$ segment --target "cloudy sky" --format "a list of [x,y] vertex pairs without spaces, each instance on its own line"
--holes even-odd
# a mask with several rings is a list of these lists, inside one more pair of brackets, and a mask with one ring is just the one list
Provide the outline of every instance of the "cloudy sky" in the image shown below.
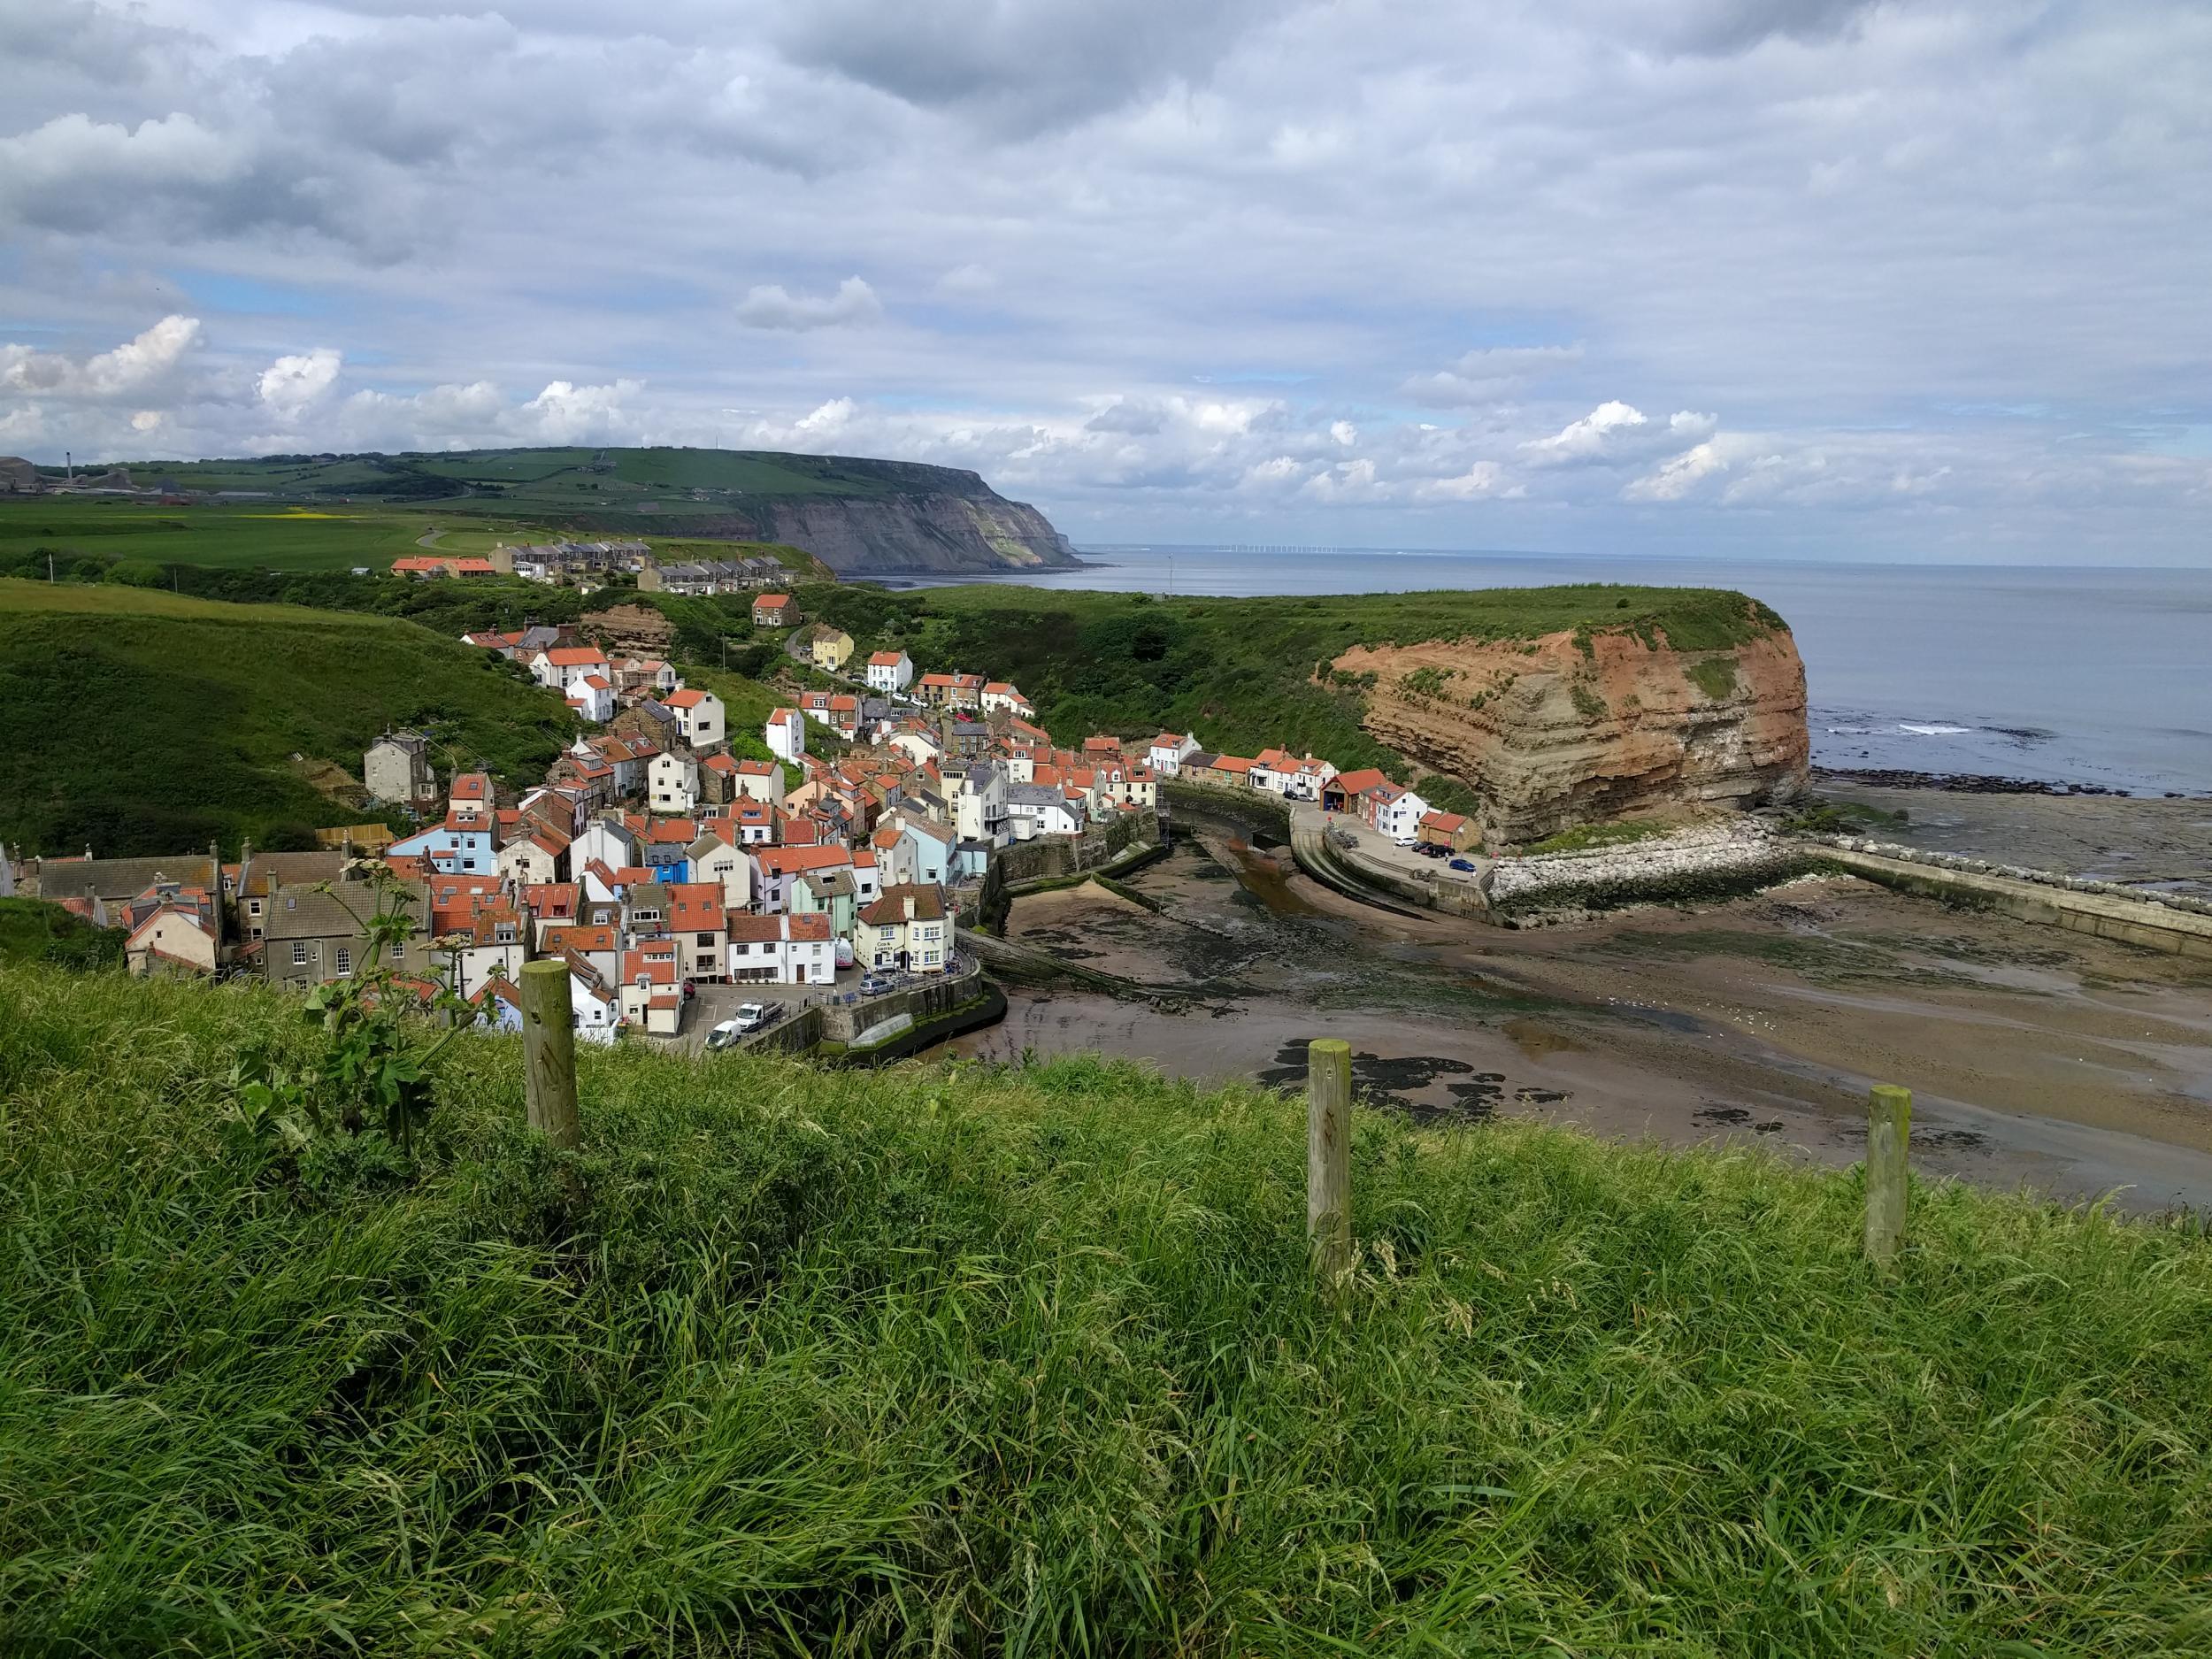
[[103,458],[498,443],[672,442],[895,456],[974,468],[1085,541],[1159,539],[1972,561],[2212,565],[2212,10],[2195,0],[518,0],[503,10],[385,0],[0,0],[0,452]]

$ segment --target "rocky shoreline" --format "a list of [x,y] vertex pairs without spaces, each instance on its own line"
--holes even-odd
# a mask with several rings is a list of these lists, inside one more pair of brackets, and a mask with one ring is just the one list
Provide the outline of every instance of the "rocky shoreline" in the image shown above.
[[[2050,782],[2047,780],[1962,773],[1937,773],[1893,769],[1847,769],[1814,768],[1809,776],[1814,786],[1827,785],[1924,790],[1957,794],[1993,795],[2029,795],[2057,797],[2095,796],[2125,799],[2139,798],[2126,789],[2094,784]],[[2193,799],[2182,792],[2169,791],[2163,799]]]

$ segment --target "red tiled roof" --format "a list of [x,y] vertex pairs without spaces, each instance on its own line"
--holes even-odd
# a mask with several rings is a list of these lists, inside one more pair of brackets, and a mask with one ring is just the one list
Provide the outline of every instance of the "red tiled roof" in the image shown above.
[[595,647],[551,648],[543,653],[547,661],[556,666],[580,666],[603,664],[606,660],[603,653]]
[[707,699],[710,694],[693,688],[687,688],[671,694],[663,700],[665,706],[676,708],[689,708],[696,706]]
[[1348,795],[1363,794],[1371,787],[1389,781],[1379,769],[1366,768],[1348,772],[1340,772],[1333,781],[1330,787]]
[[779,594],[757,595],[753,604],[756,610],[766,609],[772,610],[780,609],[790,604],[792,601],[792,595]]
[[723,922],[723,890],[719,883],[680,883],[670,885],[665,919],[672,928],[681,931],[718,929]]
[[786,937],[795,942],[826,942],[832,938],[831,919],[826,912],[789,915],[782,919],[787,924]]

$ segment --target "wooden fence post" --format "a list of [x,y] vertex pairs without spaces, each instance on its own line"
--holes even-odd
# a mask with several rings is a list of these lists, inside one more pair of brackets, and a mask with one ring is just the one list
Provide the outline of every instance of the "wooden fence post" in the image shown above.
[[1874,1086],[1870,1094],[1865,1187],[1864,1251],[1869,1257],[1879,1261],[1893,1256],[1902,1240],[1907,1218],[1909,1127],[1912,1097],[1909,1091],[1898,1086]]
[[520,990],[526,1065],[526,1096],[528,1124],[557,1147],[572,1150],[580,1142],[570,969],[565,959],[554,958],[527,962],[522,965]]
[[1347,1041],[1315,1039],[1309,1044],[1308,1197],[1309,1240],[1315,1267],[1325,1284],[1333,1283],[1352,1263],[1348,1155],[1351,1125],[1351,1048]]

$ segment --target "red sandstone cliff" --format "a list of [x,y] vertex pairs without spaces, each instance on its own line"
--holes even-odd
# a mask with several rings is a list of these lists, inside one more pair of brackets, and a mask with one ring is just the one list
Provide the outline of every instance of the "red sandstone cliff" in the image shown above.
[[1467,780],[1483,795],[1485,842],[1494,847],[1524,844],[1583,823],[1663,810],[1713,806],[1744,808],[1790,798],[1803,784],[1809,757],[1804,670],[1788,633],[1778,630],[1731,649],[1678,652],[1663,638],[1649,645],[1631,633],[1546,635],[1533,641],[1430,641],[1411,645],[1354,648],[1334,661],[1336,670],[1377,676],[1362,723],[1379,740],[1433,770]]

